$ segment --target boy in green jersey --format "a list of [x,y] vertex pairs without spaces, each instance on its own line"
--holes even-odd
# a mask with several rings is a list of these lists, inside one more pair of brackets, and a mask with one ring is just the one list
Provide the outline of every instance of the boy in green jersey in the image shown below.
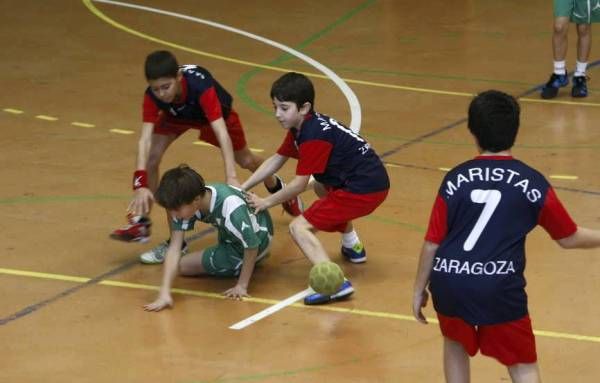
[[[181,275],[188,276],[210,275],[225,277],[239,276],[235,286],[222,293],[230,298],[239,299],[248,295],[247,290],[255,265],[267,255],[273,234],[273,227],[271,217],[267,211],[262,211],[256,214],[247,205],[243,192],[238,188],[220,183],[205,184],[203,178],[187,165],[181,165],[168,171],[163,175],[155,195],[156,201],[167,210],[171,218],[171,237],[164,264],[163,279],[159,295],[155,301],[143,307],[148,311],[158,311],[173,305],[170,289],[178,268]],[[218,231],[218,244],[199,251],[191,253],[181,258],[181,248],[185,231],[192,230],[196,221],[212,224]]]

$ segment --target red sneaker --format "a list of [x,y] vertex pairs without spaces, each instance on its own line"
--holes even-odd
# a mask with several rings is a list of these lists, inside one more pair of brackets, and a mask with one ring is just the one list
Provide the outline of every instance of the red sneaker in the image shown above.
[[300,196],[296,196],[296,197],[282,203],[282,206],[285,211],[292,216],[296,217],[301,215],[304,209],[302,200],[301,200]]
[[141,216],[133,216],[130,214],[127,216],[128,224],[120,228],[115,230],[110,234],[110,238],[117,240],[128,242],[139,242],[144,243],[148,241],[151,233],[150,228],[152,224],[149,218]]

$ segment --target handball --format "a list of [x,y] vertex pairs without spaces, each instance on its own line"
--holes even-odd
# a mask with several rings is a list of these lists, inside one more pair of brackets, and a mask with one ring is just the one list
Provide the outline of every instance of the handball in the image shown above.
[[317,293],[325,295],[332,295],[341,287],[344,281],[344,274],[340,267],[336,263],[329,261],[325,262],[322,262],[313,266],[309,275],[309,286]]

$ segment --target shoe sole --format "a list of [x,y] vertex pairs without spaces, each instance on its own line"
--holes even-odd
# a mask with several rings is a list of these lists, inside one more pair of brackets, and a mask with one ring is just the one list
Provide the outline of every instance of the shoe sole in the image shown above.
[[148,242],[149,241],[149,237],[127,237],[115,234],[110,234],[109,236],[111,239],[129,243],[133,242],[144,243]]

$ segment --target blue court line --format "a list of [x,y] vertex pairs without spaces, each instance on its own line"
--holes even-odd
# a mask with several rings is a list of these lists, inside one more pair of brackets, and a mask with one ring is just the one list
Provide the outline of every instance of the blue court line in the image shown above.
[[[110,277],[118,274],[129,269],[135,265],[140,264],[138,259],[133,260],[130,260],[119,266],[111,270],[93,278],[81,284],[68,289],[59,293],[52,297],[28,306],[21,310],[0,320],[0,326],[5,325],[13,321],[24,317],[60,299],[68,296],[84,288],[97,284]],[[191,236],[185,240],[189,243],[202,238],[217,230],[212,227]]]
[[[383,159],[400,151],[408,147],[418,143],[426,139],[456,127],[468,121],[466,117],[459,120],[427,133],[420,136],[414,138],[404,143],[393,149],[386,151],[379,156]],[[527,96],[540,90],[546,84],[544,83],[533,87],[516,96],[517,99]],[[589,64],[588,67],[590,69],[596,66],[600,65],[600,59]],[[569,72],[568,75],[571,76],[573,72]]]

